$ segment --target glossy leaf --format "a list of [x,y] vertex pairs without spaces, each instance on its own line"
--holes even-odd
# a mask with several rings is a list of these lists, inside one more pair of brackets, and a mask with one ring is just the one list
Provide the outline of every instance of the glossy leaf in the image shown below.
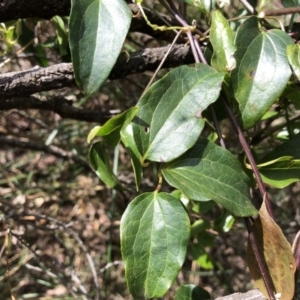
[[143,163],[147,160],[161,162],[168,162],[179,156],[194,145],[198,137],[204,126],[205,121],[202,117],[202,112],[212,103],[218,98],[222,82],[224,77],[224,73],[218,73],[212,68],[203,64],[198,64],[194,67],[183,66],[172,70],[163,78],[151,86],[138,103],[139,111],[133,121],[133,128],[135,141],[142,157]]
[[104,147],[104,143],[103,142],[99,142],[92,145],[89,152],[89,160],[91,165],[100,179],[110,188],[116,189],[119,190],[123,190],[123,188],[121,184],[114,173],[113,172],[109,162],[109,160]]
[[236,69],[232,71],[231,79],[235,97],[238,102],[241,116],[241,121],[244,129],[248,129],[254,125],[265,113],[278,98],[284,89],[291,75],[291,72],[286,55],[286,46],[293,44],[293,40],[285,32],[276,29],[265,32],[259,30],[258,21],[256,17],[251,17],[242,24],[237,32],[236,41],[237,50],[235,55],[237,63]]
[[78,85],[85,94],[89,95],[97,91],[109,75],[121,51],[123,43],[128,32],[131,20],[131,12],[124,0],[71,0],[71,9],[69,25],[69,39],[75,78]]
[[121,132],[121,139],[127,150],[131,158],[131,163],[133,168],[135,179],[136,185],[136,189],[138,192],[142,179],[143,172],[141,164],[141,156],[136,146],[133,135],[132,123],[122,129]]
[[126,128],[126,127],[132,120],[136,114],[138,109],[137,107],[133,107],[116,116],[111,118],[102,126],[95,126],[90,132],[87,139],[87,142],[90,143],[92,139],[93,139],[97,136],[103,137],[106,142],[112,147],[116,147],[116,146],[120,141],[120,132],[123,127]]
[[164,295],[175,279],[185,259],[186,251],[190,233],[189,218],[184,208],[179,200],[168,194],[154,192],[140,195],[131,202],[127,208],[121,220],[121,246],[122,256],[125,266],[125,273],[128,287],[133,297],[137,298],[141,297],[148,298],[160,297]]
[[268,184],[277,188],[283,188],[294,182],[300,181],[300,136],[296,136],[296,137],[278,146],[274,150],[267,154],[264,158],[259,161],[258,167],[260,172],[262,176],[263,181]]
[[182,190],[185,195],[191,199],[198,200],[205,198],[213,200],[220,204],[232,214],[236,216],[250,216],[255,214],[256,210],[251,203],[249,192],[249,187],[250,181],[248,177],[243,171],[237,158],[228,151],[217,145],[201,138],[197,142],[189,151],[177,159],[165,165],[162,169],[162,174],[169,184],[177,188]]
[[220,11],[216,10],[212,12],[212,22],[210,32],[210,40],[212,44],[214,49],[214,53],[211,61],[211,65],[216,69],[220,71],[224,71],[224,72],[233,70],[236,66],[236,62],[234,56],[236,49],[234,42],[234,33],[230,27],[228,22],[224,17]]
[[211,298],[208,292],[204,289],[198,286],[191,284],[187,285],[181,285],[176,292],[174,299],[175,300],[210,300]]
[[[276,293],[281,293],[280,300],[289,300],[293,298],[295,286],[294,275],[296,267],[291,247],[282,232],[280,228],[269,215],[266,209],[265,203],[264,202],[259,212],[259,216],[254,222],[252,229],[256,239],[258,248],[264,263],[273,282]],[[259,270],[249,239],[248,238],[247,261],[252,277],[260,291],[268,298],[268,294]]]
[[288,45],[286,52],[287,54],[288,60],[294,72],[298,79],[299,81],[300,79],[300,45],[296,44],[292,45]]

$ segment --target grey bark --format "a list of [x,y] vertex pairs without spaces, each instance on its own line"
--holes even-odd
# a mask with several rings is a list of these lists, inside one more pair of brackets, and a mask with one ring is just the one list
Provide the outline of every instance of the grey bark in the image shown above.
[[[45,68],[36,67],[26,71],[8,73],[0,75],[0,99],[8,99],[14,97],[21,97],[28,96],[34,93],[74,86],[76,85],[73,73],[72,63],[62,63]],[[165,47],[146,49],[137,52],[131,53],[129,58],[122,52],[109,77],[112,80],[121,78],[132,74],[139,73],[149,70],[155,70],[158,66],[167,51],[169,46]],[[162,68],[172,67],[195,62],[189,46],[179,45],[175,45],[171,51]],[[1,108],[1,100],[0,102],[0,110]]]

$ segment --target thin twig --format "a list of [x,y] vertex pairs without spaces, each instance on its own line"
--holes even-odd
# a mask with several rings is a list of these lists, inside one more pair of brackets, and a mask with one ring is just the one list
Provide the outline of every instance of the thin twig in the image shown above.
[[274,10],[269,10],[260,12],[259,17],[271,16],[275,16],[286,15],[291,14],[300,13],[300,7],[289,7],[285,8],[281,8]]
[[243,132],[236,119],[232,111],[224,98],[222,98],[226,110],[232,123],[232,124],[238,135],[239,140],[243,148],[251,166],[254,174],[261,194],[266,203],[266,207],[268,212],[272,219],[274,219],[273,210],[272,212],[271,202],[264,185],[260,174],[258,170],[257,166],[252,154],[249,146],[243,134]]
[[66,151],[63,149],[53,145],[48,146],[43,143],[30,141],[28,138],[17,138],[9,136],[0,136],[0,144],[1,146],[6,145],[23,148],[28,150],[28,149],[37,151],[41,151],[55,156],[58,157],[70,160],[72,160],[90,170],[92,170],[90,166],[86,160],[77,155],[70,151]]
[[256,13],[255,12],[255,10],[253,6],[246,0],[240,0],[240,1],[248,11],[252,14]]
[[[274,294],[272,290],[271,280],[267,273],[265,266],[262,261],[262,259],[258,250],[257,243],[251,227],[250,224],[250,218],[244,218],[246,223],[252,248],[254,252],[260,271],[268,292],[270,300],[276,300]],[[241,130],[237,123],[235,118],[230,109],[228,105],[226,109],[230,112],[229,114],[236,129],[241,143],[247,155],[249,160],[253,163],[253,169],[257,169],[258,176],[261,176],[258,172],[257,168],[252,155]],[[194,46],[197,51],[197,55],[194,55],[195,61],[200,60],[200,58],[203,63],[208,64],[202,52],[201,48],[197,39],[190,39],[191,43],[191,47],[194,43]],[[215,126],[217,130],[218,138],[219,136],[221,146],[226,149],[225,143],[224,143],[218,121],[213,107],[211,107],[212,114]],[[258,182],[260,182],[262,187],[264,191],[263,195],[268,199],[264,186],[262,182],[261,177],[259,177]],[[172,0],[169,0],[168,3],[172,4]],[[272,212],[270,208],[271,214]],[[270,199],[269,202],[270,205]]]
[[141,96],[141,98],[142,98],[154,80],[157,75],[159,71],[162,67],[164,63],[172,49],[182,32],[182,30],[180,30],[176,35],[172,43],[169,47],[169,48],[166,53],[164,57],[157,68],[143,92]]
[[79,246],[84,253],[86,257],[90,267],[93,276],[94,282],[96,289],[96,300],[100,300],[100,288],[97,275],[96,269],[92,258],[86,246],[85,246],[83,242],[75,231],[69,227],[64,223],[54,218],[50,217],[49,216],[36,213],[28,213],[30,214],[25,214],[28,215],[33,216],[40,219],[44,219],[53,222],[64,229],[65,230],[76,240]]

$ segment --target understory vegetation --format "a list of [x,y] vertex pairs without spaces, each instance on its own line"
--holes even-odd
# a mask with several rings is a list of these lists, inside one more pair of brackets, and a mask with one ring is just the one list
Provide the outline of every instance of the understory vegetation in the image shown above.
[[0,14],[0,214],[1,221],[0,272],[0,287],[2,299],[212,299],[235,292],[244,292],[257,288],[267,299],[297,300],[298,271],[300,267],[300,90],[299,5],[297,0],[267,1],[162,0],[158,1],[90,0],[63,1],[56,5],[49,0],[30,0],[30,10],[21,4],[13,10],[5,3]]

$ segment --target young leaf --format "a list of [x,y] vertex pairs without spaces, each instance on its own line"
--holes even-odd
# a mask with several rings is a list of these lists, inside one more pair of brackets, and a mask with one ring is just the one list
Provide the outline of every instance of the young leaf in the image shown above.
[[131,12],[124,0],[71,0],[71,11],[69,25],[69,31],[70,47],[74,71],[75,78],[78,85],[87,96],[97,91],[109,75],[121,51],[122,46],[130,26],[131,18]]
[[277,188],[283,188],[294,182],[300,181],[300,136],[296,136],[290,140],[280,145],[272,151],[259,161],[258,167],[260,172],[262,176],[263,181],[268,184]]
[[[289,300],[293,298],[295,286],[294,274],[296,269],[293,254],[290,245],[283,234],[280,228],[269,215],[266,208],[264,201],[259,212],[259,216],[254,222],[252,229],[256,239],[258,248],[264,263],[273,282],[276,293],[281,293],[280,300]],[[247,261],[252,277],[260,291],[268,298],[268,294],[259,270],[254,254],[250,241],[248,238]]]
[[227,150],[202,138],[200,138],[193,148],[177,159],[165,165],[162,170],[162,174],[169,184],[181,190],[188,198],[201,201],[205,197],[219,203],[231,213],[236,216],[250,216],[256,214],[256,210],[251,203],[249,192],[249,187],[250,181],[248,177],[243,171],[237,158]]
[[244,129],[252,127],[265,113],[277,99],[284,89],[291,75],[291,72],[286,55],[286,46],[293,44],[293,40],[285,32],[276,29],[265,32],[260,31],[258,25],[258,21],[256,17],[251,17],[244,22],[237,31],[236,42],[237,49],[235,57],[237,62],[237,67],[232,71],[231,79],[235,97],[239,104],[241,119]]
[[294,72],[298,79],[299,81],[300,79],[300,47],[298,44],[294,44],[292,45],[288,45],[287,48],[286,52],[287,54],[288,60]]
[[58,43],[59,47],[59,52],[60,56],[64,56],[68,54],[68,38],[66,26],[63,20],[60,16],[54,16],[52,19],[55,29]]
[[172,70],[163,78],[151,86],[138,103],[139,111],[133,121],[134,138],[141,155],[143,161],[147,160],[161,162],[168,162],[179,156],[194,145],[198,137],[204,126],[204,120],[201,113],[212,103],[218,98],[222,82],[225,74],[223,73],[218,73],[212,68],[203,64],[198,64],[194,67],[183,66]]
[[92,145],[89,152],[89,159],[90,163],[98,176],[109,188],[111,188],[119,190],[124,190],[124,189],[114,173],[113,172],[109,162],[109,160],[105,151],[103,142],[99,142]]
[[135,179],[136,185],[136,189],[138,192],[142,179],[143,172],[141,164],[141,156],[136,146],[133,135],[132,123],[130,123],[130,124],[122,129],[120,135],[121,133],[121,139],[127,150],[131,158],[131,163],[133,168]]
[[120,132],[122,128],[126,128],[126,127],[132,120],[136,114],[138,109],[138,107],[133,107],[116,116],[110,119],[102,126],[95,126],[90,132],[87,139],[88,143],[97,136],[99,136],[103,137],[106,142],[112,147],[116,147],[116,146],[120,141]]
[[210,40],[212,44],[214,49],[214,53],[211,61],[211,65],[216,69],[220,71],[224,71],[224,72],[233,70],[236,66],[236,62],[234,56],[236,49],[234,42],[234,35],[232,30],[229,25],[227,20],[224,17],[220,11],[216,10],[212,12],[212,22],[210,32]]
[[142,297],[147,298],[162,297],[166,292],[176,277],[185,259],[186,251],[190,233],[190,226],[188,216],[180,201],[169,194],[153,192],[143,194],[134,199],[128,206],[121,220],[121,251],[125,266],[125,273],[128,286],[132,295],[137,298]]
[[181,285],[176,292],[174,299],[175,300],[210,300],[211,298],[208,292],[202,288],[198,286],[191,284],[187,285]]

